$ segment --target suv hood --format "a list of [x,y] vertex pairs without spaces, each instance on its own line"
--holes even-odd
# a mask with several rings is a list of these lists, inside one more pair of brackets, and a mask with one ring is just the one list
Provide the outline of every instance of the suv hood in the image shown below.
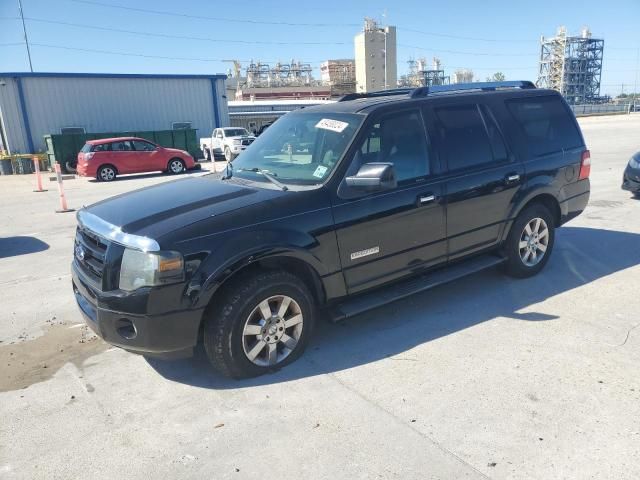
[[[187,178],[145,188],[108,199],[84,208],[78,214],[78,221],[91,230],[101,230],[96,232],[119,243],[126,243],[127,234],[157,240],[164,235],[205,219],[224,214],[281,196],[284,192],[277,190],[250,187],[224,182],[205,174],[206,176]],[[113,235],[106,234],[105,229],[113,230]]]

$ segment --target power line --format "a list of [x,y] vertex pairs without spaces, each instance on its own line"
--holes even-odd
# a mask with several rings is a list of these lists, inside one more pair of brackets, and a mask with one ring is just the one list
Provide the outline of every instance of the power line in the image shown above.
[[219,39],[208,37],[189,36],[181,35],[157,33],[97,26],[95,25],[86,25],[68,22],[43,19],[31,17],[25,17],[25,20],[36,22],[68,26],[87,29],[106,31],[152,37],[156,37],[174,39],[182,39],[196,41],[204,41],[218,43],[252,44],[287,45],[350,45],[350,43],[344,42],[300,42],[264,41],[235,40],[229,39]]
[[27,52],[30,71],[33,72],[33,68],[30,50],[28,37],[24,17],[22,4],[22,0],[18,0],[20,18],[21,18],[24,36],[25,43]]
[[319,23],[313,23],[266,21],[233,18],[198,15],[148,9],[118,5],[88,0],[68,0],[77,3],[85,4],[145,13],[186,18],[192,19],[222,21],[226,22],[255,24],[266,25],[293,26],[318,27],[331,27],[342,26],[347,27],[360,26],[360,24]]
[[447,34],[432,32],[425,31],[402,27],[398,27],[399,30],[409,32],[416,33],[428,36],[432,36],[444,38],[457,39],[473,41],[493,42],[504,43],[533,43],[536,42],[532,40],[516,39],[509,38],[508,40],[473,37],[462,36]]
[[[156,55],[108,50],[92,49],[40,43],[36,43],[32,42],[31,45],[41,47],[67,50],[72,51],[77,51],[91,53],[97,53],[113,55],[137,57],[172,60],[190,61],[209,62],[224,62],[225,59],[194,57],[164,56]],[[250,62],[252,60],[240,59],[238,61],[245,63],[246,62]],[[262,63],[275,63],[278,61],[274,60],[272,61],[265,61]],[[318,63],[323,60],[317,60]]]
[[422,47],[417,46],[398,43],[397,45],[402,47],[409,48],[413,48],[419,50],[427,51],[435,53],[440,53],[459,54],[483,56],[494,56],[517,57],[531,57],[535,53],[528,54],[524,53],[514,54],[498,53],[480,52],[460,51],[456,50],[438,49],[429,49]]
[[1,43],[0,42],[0,47],[17,46],[21,46],[25,44],[24,40],[19,42]]

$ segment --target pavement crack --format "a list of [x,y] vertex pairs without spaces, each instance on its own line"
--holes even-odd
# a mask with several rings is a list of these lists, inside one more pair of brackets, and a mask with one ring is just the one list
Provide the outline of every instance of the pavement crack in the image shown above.
[[627,331],[625,339],[621,344],[615,346],[617,347],[621,347],[625,345],[630,337],[631,332],[635,329],[640,326],[640,323],[638,323],[629,328]]
[[[341,380],[333,373],[326,373],[327,376],[375,408],[381,411],[403,426],[410,429],[427,441],[446,454],[451,456],[464,465],[472,470],[483,478],[491,480],[491,478],[474,466],[462,458],[454,452],[450,450],[434,439],[417,428],[413,426],[413,423],[408,423],[404,420],[372,400],[356,389]],[[316,367],[321,367],[311,359],[306,359]]]

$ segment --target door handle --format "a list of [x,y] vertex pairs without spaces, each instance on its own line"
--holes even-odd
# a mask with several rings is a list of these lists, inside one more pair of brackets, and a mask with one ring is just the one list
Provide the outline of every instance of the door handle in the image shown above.
[[505,176],[505,183],[510,184],[512,184],[518,182],[520,179],[520,175],[518,174],[507,174],[509,175]]
[[427,194],[421,195],[418,197],[418,201],[419,205],[424,205],[435,201],[437,197],[433,194]]

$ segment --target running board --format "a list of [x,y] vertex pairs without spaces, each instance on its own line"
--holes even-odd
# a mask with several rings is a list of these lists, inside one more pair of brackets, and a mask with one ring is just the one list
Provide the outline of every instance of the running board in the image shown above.
[[329,310],[331,321],[337,322],[364,312],[404,298],[412,295],[501,264],[506,261],[505,257],[490,254],[486,254],[471,259],[462,261],[435,271],[394,284],[390,284],[356,296],[336,305]]

